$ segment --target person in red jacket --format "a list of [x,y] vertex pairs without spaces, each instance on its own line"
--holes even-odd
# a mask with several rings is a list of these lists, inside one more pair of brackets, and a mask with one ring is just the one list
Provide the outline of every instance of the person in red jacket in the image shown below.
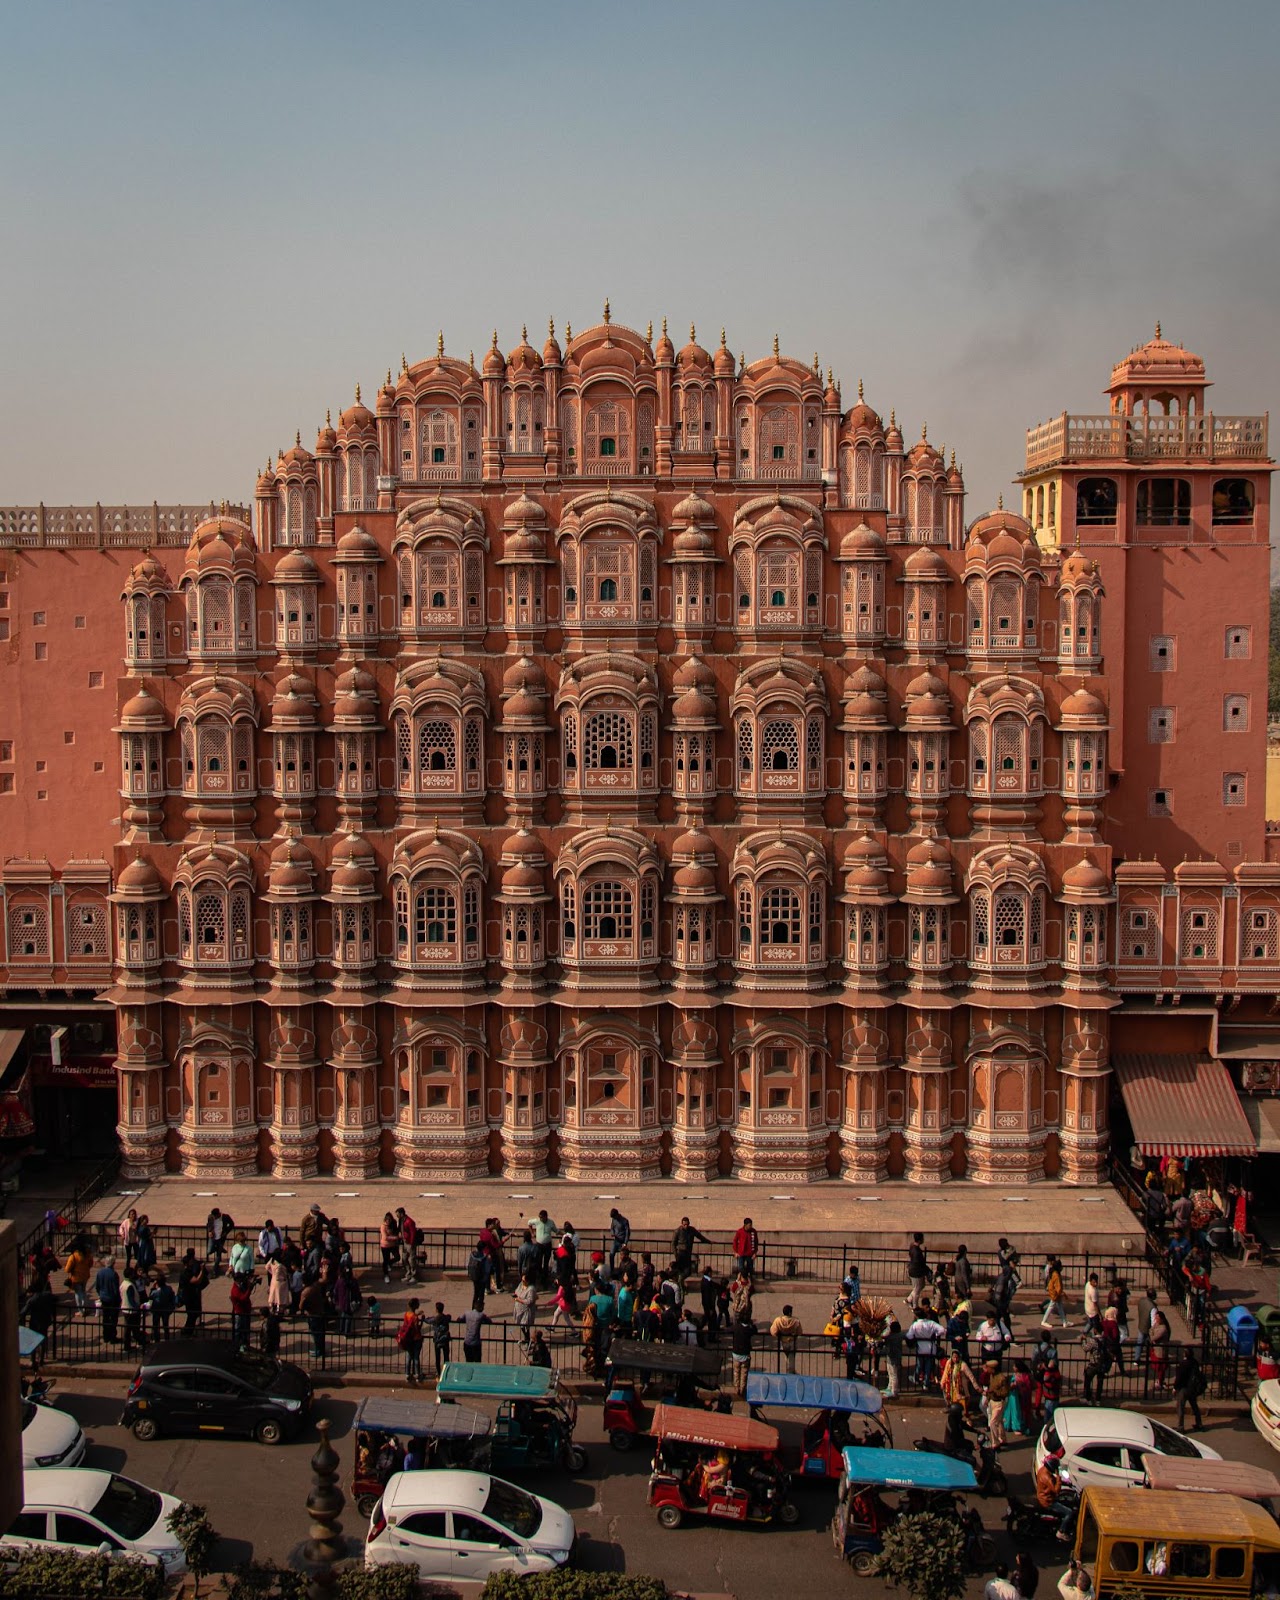
[[759,1238],[750,1217],[745,1217],[742,1225],[735,1233],[733,1240],[733,1248],[738,1272],[750,1278],[754,1273],[754,1261],[759,1245]]
[[403,1257],[403,1282],[416,1284],[418,1280],[418,1267],[417,1254],[418,1232],[417,1224],[401,1206],[396,1211]]

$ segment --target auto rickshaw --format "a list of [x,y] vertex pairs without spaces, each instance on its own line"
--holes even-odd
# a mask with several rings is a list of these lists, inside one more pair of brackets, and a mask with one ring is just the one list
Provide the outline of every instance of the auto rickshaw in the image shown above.
[[794,1524],[799,1518],[799,1509],[789,1498],[789,1478],[778,1462],[779,1439],[776,1428],[740,1416],[661,1404],[655,1407],[650,1430],[656,1443],[647,1496],[663,1528],[678,1529],[687,1517],[696,1516],[729,1522]]
[[697,1407],[699,1388],[718,1392],[722,1358],[718,1349],[705,1349],[691,1345],[615,1339],[610,1349],[607,1370],[609,1376],[604,1404],[603,1422],[613,1447],[621,1452],[632,1448],[637,1438],[649,1430],[652,1415],[641,1399],[641,1390],[656,1381],[661,1384],[664,1395],[680,1406]]
[[929,1510],[955,1516],[966,1529],[966,1554],[972,1566],[988,1565],[995,1557],[995,1542],[982,1530],[980,1517],[956,1501],[956,1495],[977,1489],[974,1469],[967,1463],[948,1456],[880,1447],[870,1448],[846,1447],[842,1452],[843,1469],[837,1491],[837,1507],[831,1528],[836,1551],[861,1575],[870,1575],[882,1550],[884,1532],[902,1513]]
[[436,1404],[371,1395],[361,1400],[351,1432],[356,1444],[350,1494],[362,1516],[370,1515],[391,1475],[403,1469],[406,1442],[419,1439],[423,1444],[423,1466],[482,1470],[489,1467],[493,1421],[488,1415],[454,1404]]
[[[751,1416],[756,1417],[763,1407],[812,1412],[805,1424],[800,1445],[799,1461],[790,1469],[806,1479],[820,1478],[839,1479],[844,1470],[842,1451],[847,1446],[866,1448],[891,1447],[892,1431],[879,1389],[865,1382],[830,1377],[754,1371],[748,1374],[746,1396]],[[855,1430],[854,1418],[860,1419]]]
[[585,1470],[588,1453],[572,1439],[578,1413],[577,1402],[550,1368],[446,1362],[436,1382],[437,1397],[451,1401],[490,1399],[499,1400],[492,1436],[491,1461],[494,1468],[558,1466],[575,1473]]

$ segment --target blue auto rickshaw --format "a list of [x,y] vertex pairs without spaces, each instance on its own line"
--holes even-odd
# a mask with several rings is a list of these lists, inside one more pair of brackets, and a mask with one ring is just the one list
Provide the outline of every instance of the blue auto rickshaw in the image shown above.
[[786,1373],[750,1372],[747,1379],[746,1398],[751,1416],[759,1416],[763,1409],[809,1411],[802,1436],[799,1462],[790,1469],[804,1479],[839,1479],[844,1471],[842,1452],[846,1446],[880,1448],[892,1446],[892,1429],[883,1407],[883,1398],[876,1386],[856,1380]]
[[436,1390],[439,1400],[475,1402],[486,1399],[499,1401],[492,1437],[491,1457],[494,1468],[559,1466],[576,1473],[586,1469],[587,1452],[572,1439],[578,1413],[577,1402],[550,1368],[446,1362],[437,1380]]
[[843,1468],[837,1491],[837,1507],[831,1528],[836,1549],[860,1575],[870,1575],[882,1550],[884,1532],[901,1514],[926,1510],[952,1517],[966,1530],[966,1554],[972,1566],[979,1567],[995,1559],[995,1543],[983,1529],[980,1516],[955,1498],[977,1488],[976,1475],[968,1463],[936,1454],[887,1448],[846,1447],[842,1452]]

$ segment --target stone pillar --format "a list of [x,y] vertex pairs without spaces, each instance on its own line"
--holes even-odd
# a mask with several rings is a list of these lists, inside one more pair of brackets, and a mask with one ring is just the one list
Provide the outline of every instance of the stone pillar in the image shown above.
[[310,1522],[310,1536],[303,1546],[303,1557],[310,1568],[307,1587],[308,1600],[330,1600],[336,1584],[335,1563],[345,1558],[346,1551],[340,1517],[345,1504],[345,1497],[339,1485],[340,1457],[329,1442],[330,1420],[322,1417],[316,1423],[321,1442],[311,1459],[312,1485],[306,1501]]
[[875,1185],[887,1179],[889,1140],[886,1109],[886,1065],[882,1062],[847,1062],[841,1063],[844,1073],[841,1139],[842,1178],[850,1183]]

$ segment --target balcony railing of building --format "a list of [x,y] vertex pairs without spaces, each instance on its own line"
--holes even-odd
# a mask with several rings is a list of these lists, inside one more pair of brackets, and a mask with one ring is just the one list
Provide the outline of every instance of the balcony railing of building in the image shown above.
[[[0,548],[144,548],[152,546],[185,546],[200,523],[219,514],[219,507],[212,501],[206,505],[84,506],[0,506]],[[249,509],[242,505],[226,505],[224,514],[246,522],[250,521]]]
[[1164,416],[1076,415],[1065,413],[1026,431],[1026,473],[1071,461],[1114,460],[1262,460],[1267,458],[1269,413],[1251,416],[1216,416],[1212,413]]

